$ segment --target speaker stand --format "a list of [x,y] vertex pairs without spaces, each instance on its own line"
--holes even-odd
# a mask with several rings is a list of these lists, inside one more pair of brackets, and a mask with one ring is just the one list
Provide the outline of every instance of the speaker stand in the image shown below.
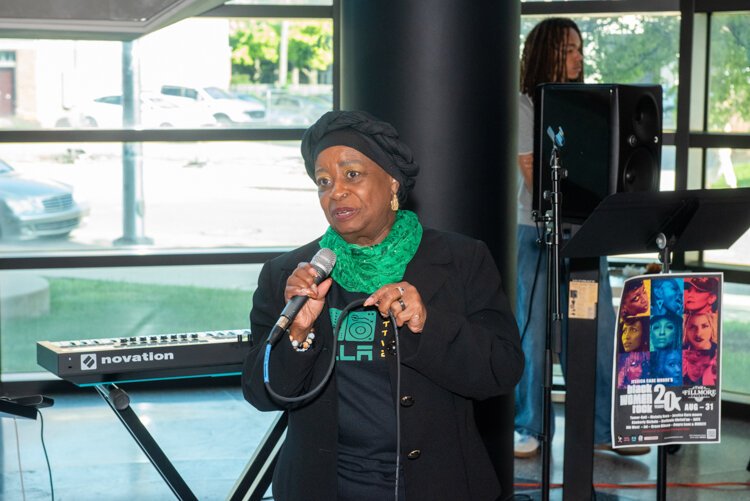
[[548,501],[550,493],[551,461],[552,438],[551,434],[552,404],[551,395],[552,391],[553,351],[559,354],[561,350],[561,338],[562,320],[560,290],[560,250],[562,242],[561,181],[566,177],[566,171],[560,166],[560,149],[564,142],[562,129],[557,137],[550,129],[549,134],[553,142],[550,158],[552,189],[543,195],[550,202],[551,208],[541,219],[536,211],[533,217],[546,223],[545,242],[547,250],[547,279],[546,322],[543,385],[543,426],[541,439],[542,457],[542,501]]

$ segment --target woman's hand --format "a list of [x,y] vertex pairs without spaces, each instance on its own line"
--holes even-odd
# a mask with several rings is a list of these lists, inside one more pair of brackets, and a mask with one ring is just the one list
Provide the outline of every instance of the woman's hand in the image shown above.
[[427,317],[427,311],[418,290],[412,285],[407,282],[400,282],[383,286],[374,293],[365,301],[364,306],[368,306],[375,305],[382,316],[386,317],[392,311],[399,327],[408,324],[409,329],[415,333],[419,333],[423,330]]
[[314,281],[318,273],[314,267],[306,262],[301,262],[287,280],[284,295],[287,302],[296,296],[305,296],[309,298],[296,316],[289,328],[290,340],[295,340],[301,343],[306,339],[307,335],[312,329],[313,324],[322,311],[325,302],[325,298],[333,282],[330,277],[324,280],[317,286]]

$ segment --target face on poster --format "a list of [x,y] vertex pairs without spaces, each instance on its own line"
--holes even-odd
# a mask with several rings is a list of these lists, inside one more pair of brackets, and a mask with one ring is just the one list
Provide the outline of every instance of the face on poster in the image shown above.
[[615,357],[613,369],[613,393],[612,426],[613,446],[620,447],[669,443],[719,442],[719,424],[721,336],[720,311],[723,276],[719,273],[677,274],[639,276],[627,280],[623,287],[615,336]]

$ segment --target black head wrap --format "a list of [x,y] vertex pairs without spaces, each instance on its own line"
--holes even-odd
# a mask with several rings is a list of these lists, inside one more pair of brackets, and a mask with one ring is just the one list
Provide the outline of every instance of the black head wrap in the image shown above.
[[301,150],[307,173],[314,181],[315,161],[319,153],[329,147],[339,145],[347,146],[356,149],[373,161],[399,182],[398,198],[401,203],[405,202],[408,194],[415,184],[415,178],[419,171],[419,166],[415,163],[410,148],[400,140],[396,129],[389,123],[380,121],[368,113],[361,111],[330,111],[321,116],[304,134],[301,145]]

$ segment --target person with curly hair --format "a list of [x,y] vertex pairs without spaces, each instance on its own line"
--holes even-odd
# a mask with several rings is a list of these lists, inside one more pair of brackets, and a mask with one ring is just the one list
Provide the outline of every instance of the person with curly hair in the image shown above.
[[[534,122],[534,95],[537,85],[545,83],[583,82],[584,75],[582,34],[573,19],[555,17],[546,19],[537,24],[526,37],[520,64],[518,163],[519,174],[517,204],[517,292],[516,315],[527,365],[515,394],[515,418],[514,455],[518,458],[530,458],[539,453],[544,417],[544,385],[546,329],[547,259],[542,227],[532,217]],[[599,261],[599,282],[597,308],[597,343],[594,440],[596,444],[610,444],[610,400],[611,396],[613,351],[612,334],[615,330],[615,319],[607,260],[603,256]],[[561,355],[561,365],[565,374],[568,361],[565,355]],[[554,435],[554,419],[549,439]],[[563,287],[562,296],[567,295],[567,288]],[[563,336],[567,337],[567,329],[563,328]]]

